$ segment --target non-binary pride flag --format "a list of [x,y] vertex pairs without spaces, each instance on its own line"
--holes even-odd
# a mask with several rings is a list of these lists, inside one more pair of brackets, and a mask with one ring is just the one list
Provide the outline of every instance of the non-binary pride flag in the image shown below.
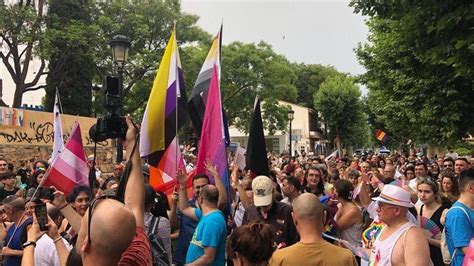
[[205,113],[205,109],[207,102],[209,89],[209,85],[211,80],[214,66],[217,70],[217,83],[220,84],[221,58],[222,30],[222,24],[218,33],[213,40],[211,47],[201,69],[194,86],[192,91],[191,96],[189,103],[189,114],[195,129],[199,136],[201,133]]
[[53,129],[54,139],[52,157],[51,156],[52,161],[54,160],[56,156],[64,150],[64,144],[61,119],[59,101],[59,94],[57,89],[55,95],[55,100],[54,104],[53,113],[54,117],[53,124],[54,131]]
[[[209,89],[208,101],[206,106],[202,130],[201,136],[199,144],[198,155],[196,169],[196,174],[207,173],[205,166],[206,161],[210,161],[216,167],[219,174],[222,179],[223,183],[227,190],[227,194],[229,198],[230,183],[228,177],[227,159],[226,150],[226,143],[223,122],[222,106],[221,101],[220,88],[219,90],[217,67],[214,68]],[[214,180],[212,176],[210,180]]]
[[385,132],[381,130],[377,130],[376,135],[376,137],[379,141],[384,142],[385,142],[388,136],[387,135]]
[[187,118],[187,103],[185,94],[183,76],[181,68],[178,49],[175,32],[173,31],[166,48],[152,87],[141,125],[140,152],[141,157],[147,157],[149,164],[156,167],[159,163],[164,154],[167,147],[173,142],[176,135],[176,130],[180,128]]
[[63,151],[54,159],[45,176],[44,186],[54,186],[59,190],[63,192],[67,195],[70,193],[74,186],[79,185],[88,185],[88,175],[89,171],[83,146],[80,127],[78,122],[76,121],[73,127],[70,137],[67,142]]

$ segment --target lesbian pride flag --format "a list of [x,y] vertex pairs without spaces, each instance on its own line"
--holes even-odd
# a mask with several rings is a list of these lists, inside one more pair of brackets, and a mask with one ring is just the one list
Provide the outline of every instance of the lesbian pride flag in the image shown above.
[[75,185],[89,185],[88,178],[89,169],[87,165],[86,156],[83,146],[81,132],[79,123],[76,121],[73,127],[70,137],[65,145],[64,150],[55,157],[45,176],[44,186],[47,187],[52,186],[61,191],[66,195],[68,195]]

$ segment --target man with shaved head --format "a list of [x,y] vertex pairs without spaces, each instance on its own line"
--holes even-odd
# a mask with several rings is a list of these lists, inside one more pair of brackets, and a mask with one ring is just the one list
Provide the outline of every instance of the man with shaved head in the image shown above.
[[207,169],[214,177],[216,186],[209,184],[204,186],[200,189],[196,199],[196,209],[190,206],[187,198],[186,183],[186,176],[181,172],[178,173],[180,185],[178,207],[183,214],[199,222],[196,228],[188,249],[186,257],[186,264],[199,265],[225,265],[225,246],[227,231],[226,222],[223,214],[218,207],[219,197],[226,197],[225,189],[215,168],[208,164]]
[[297,197],[293,204],[293,210],[292,217],[295,225],[300,236],[300,241],[289,247],[282,249],[276,251],[270,260],[269,265],[340,265],[357,266],[355,258],[349,250],[334,245],[329,243],[323,239],[322,234],[324,230],[323,221],[324,218],[323,207],[315,194],[305,193]]

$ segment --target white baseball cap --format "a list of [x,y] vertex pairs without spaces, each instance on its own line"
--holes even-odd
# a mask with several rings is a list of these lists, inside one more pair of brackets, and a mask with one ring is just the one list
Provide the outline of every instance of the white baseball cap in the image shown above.
[[252,182],[252,189],[253,193],[254,205],[258,207],[261,206],[266,206],[270,205],[272,201],[273,196],[272,198],[273,185],[271,180],[269,177],[261,175],[254,178]]

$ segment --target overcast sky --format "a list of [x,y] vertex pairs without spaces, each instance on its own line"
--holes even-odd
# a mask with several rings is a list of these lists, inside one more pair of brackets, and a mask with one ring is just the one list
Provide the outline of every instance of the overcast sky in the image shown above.
[[[224,21],[223,44],[238,41],[246,43],[264,41],[272,45],[275,51],[284,55],[292,62],[307,63],[312,63],[335,66],[339,71],[356,75],[364,72],[364,68],[359,64],[353,51],[357,44],[366,40],[368,30],[363,17],[353,13],[352,8],[348,7],[348,1],[336,0],[328,0],[324,1],[316,0],[276,0],[272,1],[262,0],[213,0],[182,0],[182,8],[185,12],[195,14],[200,17],[198,25],[213,35],[218,31],[221,22]],[[13,84],[2,63],[0,69],[0,76],[3,80],[4,94],[3,100],[10,106],[13,102]],[[40,104],[44,91],[24,94],[23,102],[29,104]]]

